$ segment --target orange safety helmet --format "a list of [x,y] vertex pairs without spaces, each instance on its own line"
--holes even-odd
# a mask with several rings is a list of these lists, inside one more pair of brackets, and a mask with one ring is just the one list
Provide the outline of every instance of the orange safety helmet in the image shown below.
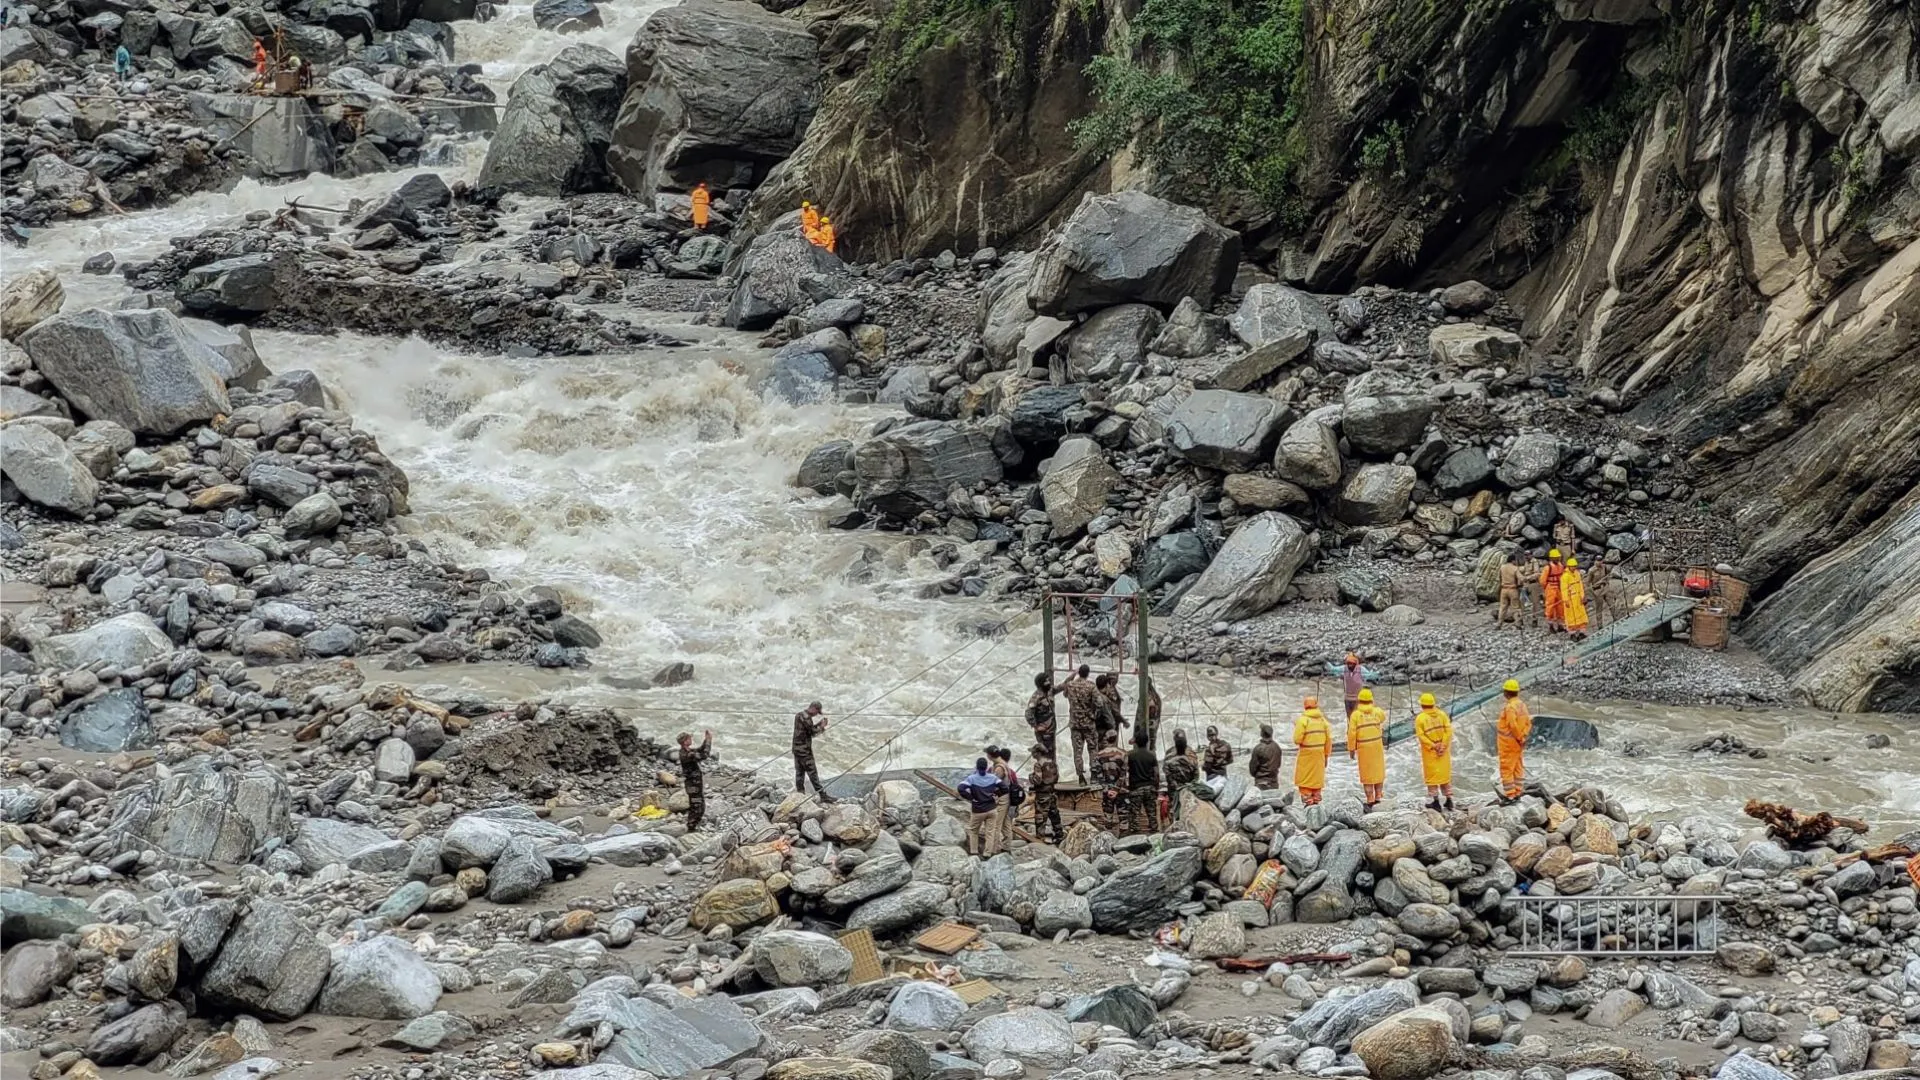
[[1309,710],[1319,708],[1317,696],[1306,696],[1303,702],[1303,708]]
[[1345,658],[1345,663],[1349,666],[1357,666],[1360,662],[1360,658],[1355,653],[1348,653]]

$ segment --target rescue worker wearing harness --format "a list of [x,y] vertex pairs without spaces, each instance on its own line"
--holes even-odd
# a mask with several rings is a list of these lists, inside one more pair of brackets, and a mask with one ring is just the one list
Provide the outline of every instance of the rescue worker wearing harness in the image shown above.
[[1430,799],[1429,806],[1435,810],[1444,810],[1454,810],[1451,770],[1452,727],[1449,715],[1440,709],[1433,694],[1424,692],[1419,699],[1421,709],[1415,718],[1415,734],[1421,750],[1423,781]]
[[1384,798],[1385,763],[1384,736],[1388,715],[1374,704],[1372,689],[1363,688],[1358,691],[1355,708],[1349,715],[1346,736],[1350,759],[1357,763],[1366,811],[1371,812]]
[[1309,696],[1304,699],[1302,712],[1296,719],[1293,735],[1296,750],[1294,778],[1303,806],[1320,805],[1326,775],[1326,767],[1331,755],[1331,731],[1326,718],[1320,710],[1317,697]]

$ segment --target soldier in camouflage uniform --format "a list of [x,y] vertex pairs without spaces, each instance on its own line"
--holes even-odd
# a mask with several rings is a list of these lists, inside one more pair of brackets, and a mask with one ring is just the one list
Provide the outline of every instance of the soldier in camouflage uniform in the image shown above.
[[1069,721],[1072,740],[1076,776],[1080,783],[1086,783],[1087,773],[1083,758],[1090,759],[1097,755],[1100,745],[1097,734],[1097,720],[1104,698],[1089,677],[1090,671],[1089,665],[1081,664],[1075,675],[1062,684],[1061,691],[1069,704]]
[[1036,675],[1034,680],[1036,688],[1026,707],[1026,721],[1032,730],[1035,741],[1040,744],[1046,746],[1050,757],[1057,757],[1057,720],[1053,698],[1061,693],[1061,689],[1053,686],[1051,673],[1043,672]]
[[1190,747],[1184,729],[1175,729],[1173,736],[1173,745],[1164,757],[1163,772],[1170,799],[1177,805],[1177,795],[1180,789],[1199,778],[1199,762]]
[[1032,747],[1028,779],[1033,799],[1033,818],[1036,834],[1056,844],[1062,839],[1063,833],[1056,791],[1059,776],[1052,746],[1037,741]]
[[1096,783],[1102,792],[1102,810],[1109,820],[1113,820],[1121,805],[1127,786],[1127,756],[1118,748],[1117,733],[1109,732],[1102,747],[1095,756],[1093,764]]
[[678,759],[684,789],[688,795],[689,805],[687,813],[686,827],[689,834],[697,829],[705,817],[704,780],[701,764],[710,757],[711,730],[705,732],[703,742],[697,748],[693,746],[691,733],[681,732],[678,737]]
[[1218,728],[1210,725],[1207,729],[1207,746],[1203,761],[1204,775],[1209,779],[1225,776],[1228,766],[1233,762],[1233,753],[1229,744],[1219,736]]
[[806,782],[810,779],[816,794],[824,801],[833,801],[824,790],[813,752],[813,738],[827,729],[828,721],[822,714],[821,702],[816,701],[809,704],[807,708],[795,714],[792,739],[796,792],[806,792]]

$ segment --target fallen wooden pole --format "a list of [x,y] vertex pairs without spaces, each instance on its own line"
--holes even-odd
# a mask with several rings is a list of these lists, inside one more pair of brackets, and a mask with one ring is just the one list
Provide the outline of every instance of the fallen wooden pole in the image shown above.
[[[921,770],[915,770],[914,775],[943,793],[952,798],[958,799],[962,798],[956,790],[946,785],[935,777]],[[1027,832],[1016,825],[1012,827],[1012,831],[1022,839],[1032,843],[1039,843],[1037,837]]]

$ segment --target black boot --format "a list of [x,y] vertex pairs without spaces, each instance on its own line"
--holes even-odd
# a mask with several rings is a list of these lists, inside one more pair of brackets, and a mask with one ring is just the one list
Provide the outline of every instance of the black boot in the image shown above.
[[1446,798],[1444,806],[1446,811],[1451,812],[1455,810],[1454,800],[1450,797]]
[[1430,809],[1437,811],[1441,811],[1441,802],[1438,798],[1434,798],[1427,804]]

